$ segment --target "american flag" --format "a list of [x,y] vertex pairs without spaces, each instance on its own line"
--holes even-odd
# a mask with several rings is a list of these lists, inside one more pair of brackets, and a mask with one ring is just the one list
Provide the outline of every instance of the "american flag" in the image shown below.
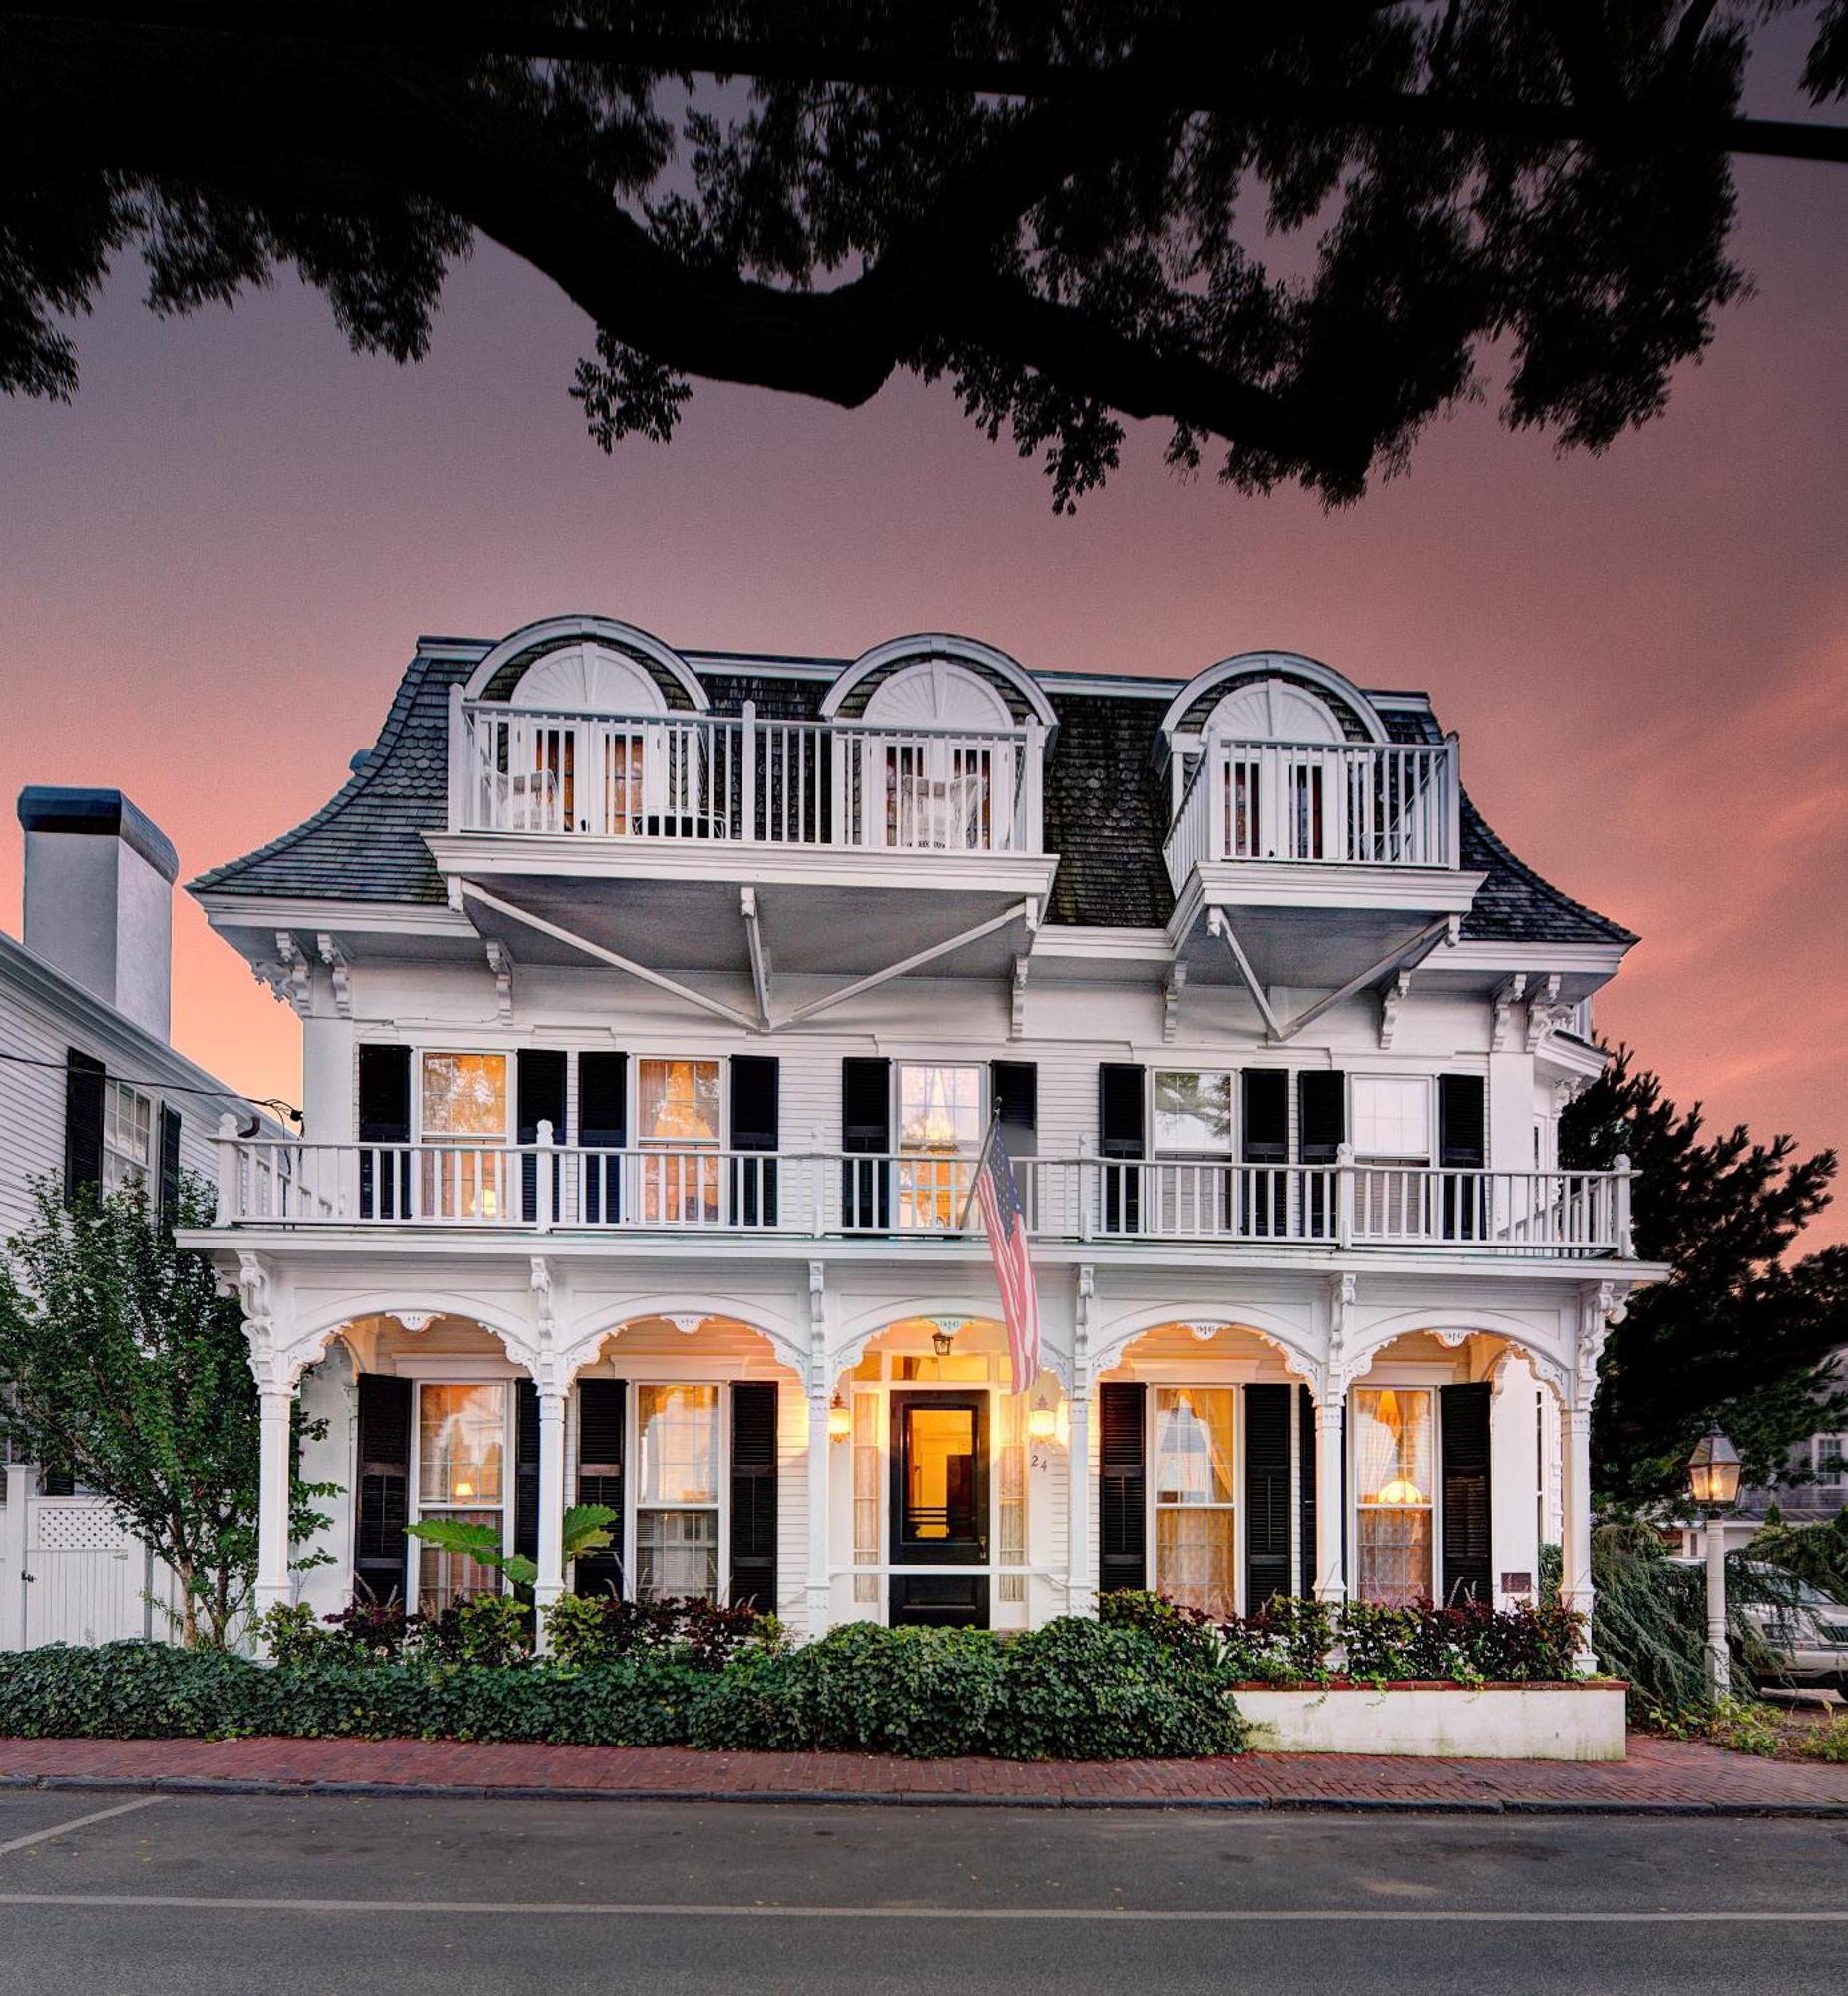
[[980,1208],[1003,1304],[1012,1365],[1013,1391],[1018,1394],[1028,1391],[1040,1371],[1040,1326],[1036,1284],[1030,1256],[1026,1217],[998,1118],[992,1121],[978,1162],[971,1203]]

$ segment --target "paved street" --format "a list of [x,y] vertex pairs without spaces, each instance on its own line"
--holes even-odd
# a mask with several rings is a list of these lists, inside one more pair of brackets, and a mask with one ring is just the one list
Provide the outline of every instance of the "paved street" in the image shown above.
[[203,1796],[27,1790],[0,1793],[0,1992],[51,1996],[247,1996],[530,1992],[962,1991],[1839,1991],[1848,1936],[1848,1825],[1806,1820],[1389,1818],[582,1802]]

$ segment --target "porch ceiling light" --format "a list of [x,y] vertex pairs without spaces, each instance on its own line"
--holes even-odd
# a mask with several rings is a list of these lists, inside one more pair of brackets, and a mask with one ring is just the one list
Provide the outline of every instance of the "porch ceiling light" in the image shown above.
[[840,1392],[836,1389],[829,1406],[827,1421],[830,1440],[841,1441],[848,1439],[851,1433],[851,1414]]
[[1042,1394],[1037,1399],[1029,1414],[1028,1433],[1031,1441],[1039,1443],[1049,1443],[1055,1438],[1057,1430],[1055,1412]]
[[937,1357],[946,1358],[952,1354],[955,1331],[940,1324],[932,1331],[932,1347]]
[[1736,1502],[1741,1478],[1741,1464],[1737,1449],[1715,1424],[1696,1445],[1688,1462],[1689,1490],[1695,1505],[1709,1511],[1729,1509]]

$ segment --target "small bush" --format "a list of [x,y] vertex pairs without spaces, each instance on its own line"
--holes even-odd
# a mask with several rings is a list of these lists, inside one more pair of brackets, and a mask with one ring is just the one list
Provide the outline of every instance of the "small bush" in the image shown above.
[[1814,1729],[1800,1744],[1797,1749],[1803,1757],[1833,1764],[1848,1764],[1848,1719],[1838,1717]]
[[158,1643],[119,1642],[92,1649],[58,1644],[23,1652],[0,1654],[0,1735],[26,1739],[76,1737],[110,1740],[219,1737],[274,1731],[273,1673],[231,1652],[181,1649]]
[[1347,1676],[1379,1682],[1430,1680],[1473,1682],[1565,1681],[1575,1677],[1582,1618],[1554,1601],[1502,1611],[1474,1602],[1443,1609],[1426,1604],[1396,1606],[1350,1602],[1342,1605],[1335,1628],[1345,1651]]

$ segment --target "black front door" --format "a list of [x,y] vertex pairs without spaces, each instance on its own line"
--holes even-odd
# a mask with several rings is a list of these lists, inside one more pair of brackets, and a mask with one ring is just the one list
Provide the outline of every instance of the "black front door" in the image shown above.
[[[985,1566],[988,1562],[988,1395],[976,1392],[917,1392],[892,1396],[891,1563],[895,1566]],[[990,1595],[986,1573],[893,1575],[888,1610],[891,1623],[987,1627]]]

